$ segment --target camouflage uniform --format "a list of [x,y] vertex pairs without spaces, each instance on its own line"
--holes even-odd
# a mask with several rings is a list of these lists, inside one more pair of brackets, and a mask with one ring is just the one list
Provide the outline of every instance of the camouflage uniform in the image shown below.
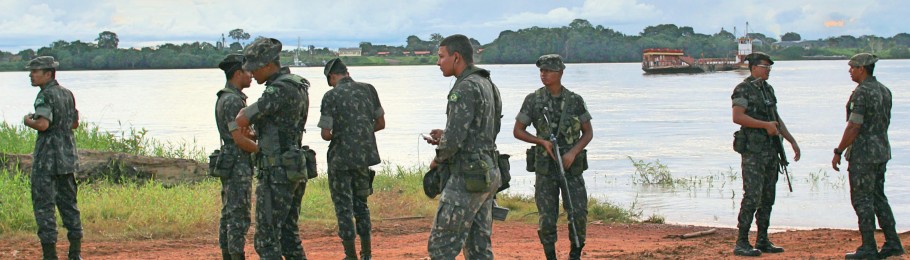
[[[780,138],[768,136],[766,130],[759,128],[751,128],[742,126],[739,131],[744,134],[746,142],[745,151],[741,153],[742,162],[743,192],[738,220],[739,238],[748,244],[748,233],[754,218],[758,227],[757,241],[767,241],[767,231],[770,224],[770,216],[776,196],[776,186],[780,160],[771,138]],[[777,101],[773,87],[765,81],[754,83],[755,78],[751,76],[736,86],[731,97],[733,106],[739,106],[745,108],[745,114],[755,119],[763,121],[774,121],[772,115],[772,109],[776,110]]]
[[[229,124],[233,124],[237,114],[246,104],[247,97],[238,87],[228,81],[222,90],[218,91],[215,114],[216,123],[222,142],[220,149],[223,158],[227,158],[233,165],[230,175],[221,179],[222,185],[222,205],[219,232],[219,246],[233,254],[240,254],[244,253],[245,236],[251,224],[250,212],[251,208],[251,190],[253,169],[250,159],[250,154],[242,150],[235,144],[230,132]],[[242,63],[242,55],[229,55],[222,64],[239,67]]]
[[338,80],[334,87],[323,96],[321,107],[321,117],[318,124],[319,128],[332,130],[332,137],[327,153],[329,186],[338,224],[338,235],[344,242],[353,244],[356,235],[360,236],[363,247],[362,255],[368,254],[371,226],[367,197],[372,193],[372,172],[368,167],[380,163],[374,130],[377,119],[385,114],[375,88],[371,84],[356,82],[348,76]]
[[[266,87],[260,99],[249,107],[246,115],[254,126],[259,139],[258,144],[260,150],[256,156],[258,164],[256,194],[256,228],[254,238],[254,247],[262,259],[279,259],[283,256],[287,259],[306,259],[299,235],[299,229],[297,225],[302,197],[306,186],[306,179],[297,182],[288,180],[287,171],[280,165],[274,164],[283,153],[300,148],[308,110],[308,93],[309,83],[306,79],[291,73],[287,67],[282,67],[280,71],[270,76],[265,83]],[[248,45],[244,52],[246,60],[242,68],[247,71],[254,71],[277,58],[282,46],[278,39],[262,38]]]
[[[445,167],[452,173],[441,194],[440,201],[428,242],[428,251],[432,259],[454,259],[464,247],[465,259],[493,259],[491,240],[492,226],[492,204],[496,189],[501,185],[501,178],[496,159],[496,149],[495,140],[500,128],[501,102],[499,98],[499,91],[491,81],[489,71],[472,66],[466,68],[457,79],[448,96],[446,128],[440,142],[435,160],[439,167]],[[483,184],[482,191],[469,192],[467,183],[478,183],[478,176]],[[466,177],[470,173],[474,178]]]
[[[515,120],[527,126],[534,126],[537,137],[546,140],[550,140],[550,134],[554,131],[561,130],[556,134],[560,151],[563,155],[576,145],[581,136],[581,125],[592,119],[584,101],[581,96],[563,87],[559,95],[552,96],[546,87],[542,87],[527,95]],[[546,251],[557,242],[557,231],[556,226],[559,213],[560,180],[558,173],[558,165],[542,146],[534,146],[532,150],[535,172],[535,199],[539,214],[539,220],[538,235],[541,243],[545,246]],[[570,169],[565,171],[568,190],[572,199],[572,206],[574,210],[578,235],[581,246],[575,245],[573,240],[570,245],[579,252],[584,245],[586,234],[587,212],[588,197],[582,172],[586,167],[586,160],[580,152]],[[557,55],[545,55],[538,61],[538,67],[562,71],[565,67]],[[544,114],[550,121],[550,125],[545,121]],[[574,236],[570,228],[569,238]],[[565,111],[565,120],[560,119]]]
[[[888,130],[890,123],[892,103],[892,92],[874,77],[870,75],[855,88],[846,106],[847,122],[861,125],[859,132],[851,146],[846,149],[845,156],[849,163],[848,168],[851,191],[851,202],[857,215],[859,228],[862,235],[864,250],[877,250],[874,235],[876,217],[885,237],[886,241],[882,249],[903,249],[895,228],[896,223],[890,206],[884,192],[886,165],[891,158],[891,150],[888,135]],[[850,61],[850,66],[862,66],[874,63],[878,59],[856,60],[862,56],[858,55]]]
[[[71,243],[78,244],[83,236],[83,230],[80,218],[80,212],[77,205],[77,185],[74,178],[74,173],[77,168],[77,159],[76,146],[72,128],[73,124],[78,121],[78,111],[75,106],[75,100],[71,91],[59,85],[56,80],[52,79],[43,85],[35,100],[33,119],[46,118],[50,123],[47,129],[38,133],[33,156],[34,160],[31,175],[31,195],[34,213],[38,228],[37,234],[42,244],[55,244],[57,240],[57,231],[55,206],[60,212],[61,218],[68,231],[67,236]],[[57,63],[50,56],[43,56],[30,61],[26,69],[35,69],[56,68]]]

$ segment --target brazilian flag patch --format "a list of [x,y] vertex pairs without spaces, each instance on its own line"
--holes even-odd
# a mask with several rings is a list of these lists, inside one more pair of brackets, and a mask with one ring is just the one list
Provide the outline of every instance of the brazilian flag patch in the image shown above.
[[453,93],[449,95],[448,100],[451,102],[456,102],[458,98],[458,97],[457,93]]
[[38,96],[35,101],[34,106],[36,107],[45,104],[45,100],[44,100],[43,96]]
[[272,86],[267,86],[265,90],[263,91],[266,93],[271,94],[277,92],[277,88]]

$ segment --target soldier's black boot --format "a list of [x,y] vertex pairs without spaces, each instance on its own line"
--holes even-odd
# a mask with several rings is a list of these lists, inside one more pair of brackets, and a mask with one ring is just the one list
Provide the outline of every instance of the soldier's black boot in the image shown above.
[[883,228],[885,236],[885,242],[879,254],[879,258],[883,258],[882,259],[893,256],[899,256],[904,254],[905,252],[899,237],[896,231],[892,225],[890,229]]
[[357,255],[354,240],[343,240],[342,243],[344,250],[345,257],[344,260],[357,260]]
[[360,254],[361,260],[371,260],[371,243],[370,238],[367,238],[361,237],[361,252]]
[[583,246],[581,247],[579,247],[571,246],[569,257],[569,260],[580,260],[581,258]]
[[58,258],[56,252],[56,250],[55,243],[43,243],[41,244],[42,248],[43,260],[57,260]]
[[776,246],[768,239],[767,227],[759,227],[759,231],[757,237],[755,245],[755,249],[759,250],[763,253],[780,253],[784,252],[784,248]]
[[733,251],[734,255],[741,256],[760,256],[762,252],[758,249],[754,249],[749,243],[748,239],[748,235],[749,229],[747,228],[740,228],[738,238],[736,244]]
[[543,247],[546,259],[549,260],[556,260],[557,258],[556,253],[555,244],[549,243],[551,244],[543,244]]
[[71,260],[82,260],[81,255],[81,240],[70,240],[70,242],[68,254],[68,259]]
[[233,260],[245,260],[245,253],[241,252],[242,253],[234,253],[230,254],[230,259]]
[[222,259],[227,260],[231,260],[232,258],[232,257],[228,249],[224,248],[222,248],[221,251],[222,255]]
[[869,230],[861,230],[862,240],[862,244],[855,252],[849,253],[845,255],[845,259],[878,259],[879,255],[877,251],[877,247],[874,236],[874,229]]

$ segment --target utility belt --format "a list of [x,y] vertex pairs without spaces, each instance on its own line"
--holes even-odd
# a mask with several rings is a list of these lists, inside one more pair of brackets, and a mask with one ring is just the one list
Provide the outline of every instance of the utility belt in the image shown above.
[[[443,167],[449,167],[456,172],[462,173],[464,178],[467,191],[472,193],[489,191],[489,186],[491,182],[490,170],[495,168],[499,170],[501,179],[501,185],[497,188],[497,192],[505,189],[509,187],[509,182],[511,178],[510,171],[509,154],[501,154],[496,150],[482,150],[471,152],[460,152],[453,157],[453,162]],[[493,160],[493,165],[489,165],[484,159],[484,155],[488,156]],[[444,181],[441,186],[445,185]]]
[[[526,150],[526,170],[529,172],[534,172],[538,174],[547,175],[554,174],[550,171],[558,167],[558,162],[556,162],[552,159],[543,146],[536,145]],[[565,170],[565,173],[570,176],[582,175],[583,171],[588,169],[587,150],[583,149],[575,158],[570,168]],[[560,149],[560,155],[564,156],[571,149],[571,145],[569,148]]]
[[220,178],[230,177],[235,167],[250,165],[250,157],[247,156],[236,147],[232,148],[229,146],[222,146],[221,149],[214,150],[212,154],[209,155],[209,176]]
[[748,128],[744,127],[734,133],[733,150],[740,154],[749,153],[758,153],[774,151],[774,148],[771,143],[772,141],[764,129],[756,128]]
[[307,146],[303,146],[298,149],[294,149],[288,150],[276,155],[272,155],[263,153],[257,153],[253,156],[255,165],[262,170],[281,167],[286,173],[289,181],[300,181],[314,178],[318,176],[316,161],[316,152]]

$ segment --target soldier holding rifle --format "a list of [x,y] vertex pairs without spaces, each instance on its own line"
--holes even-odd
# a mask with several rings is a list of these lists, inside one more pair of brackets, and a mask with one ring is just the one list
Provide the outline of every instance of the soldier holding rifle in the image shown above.
[[[780,141],[778,134],[790,143],[795,154],[794,160],[798,161],[801,155],[799,146],[777,113],[776,107],[777,99],[773,88],[767,81],[773,62],[769,56],[759,51],[746,56],[751,75],[736,86],[731,97],[732,101],[732,121],[742,127],[735,133],[734,150],[741,154],[742,161],[743,193],[738,220],[739,233],[734,250],[734,255],[745,256],[758,256],[764,253],[783,253],[783,248],[775,246],[768,238],[768,230],[770,223],[770,215],[775,198],[776,185],[782,160],[782,146],[777,145]],[[758,232],[754,249],[750,243],[748,237],[753,218],[757,221]]]

